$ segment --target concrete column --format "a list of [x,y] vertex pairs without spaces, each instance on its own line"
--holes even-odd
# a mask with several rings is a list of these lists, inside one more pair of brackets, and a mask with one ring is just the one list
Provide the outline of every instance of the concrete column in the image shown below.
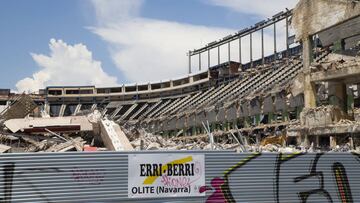
[[349,138],[350,145],[351,149],[355,149],[354,140],[353,141],[353,136],[352,134]]
[[259,147],[261,140],[261,135],[257,134],[256,137],[256,143]]
[[310,146],[308,135],[309,134],[305,134],[304,137],[303,146],[307,148],[308,147]]
[[308,38],[302,40],[303,48],[303,65],[305,77],[304,80],[304,102],[305,108],[311,108],[316,107],[316,97],[315,84],[311,83],[310,72],[310,66],[313,59],[312,52],[312,40],[309,36]]
[[299,119],[300,118],[300,114],[302,111],[303,107],[296,107],[296,119]]
[[354,89],[353,91],[354,86],[350,86],[353,87],[351,89],[349,85],[348,87],[347,85],[346,90],[346,95],[347,99],[346,103],[347,103],[346,105],[347,113],[353,115],[354,105]]
[[296,144],[298,145],[302,143],[302,133],[300,132],[298,132],[298,135],[296,137]]
[[347,102],[346,93],[346,85],[342,83],[336,82],[330,82],[328,83],[329,99],[330,100],[329,103],[331,104],[339,107],[346,112],[346,100]]
[[315,135],[315,143],[316,141],[315,146],[318,147],[320,146],[320,142],[319,144],[320,140],[319,138],[321,137],[317,135]]
[[192,70],[190,69],[192,69],[191,64],[191,51],[189,51],[188,56],[188,72],[190,75]]
[[337,144],[336,139],[336,137],[335,136],[331,136],[329,137],[330,141],[330,148],[335,148]]
[[288,117],[288,112],[285,110],[283,110],[282,113],[282,120],[285,122],[289,120]]

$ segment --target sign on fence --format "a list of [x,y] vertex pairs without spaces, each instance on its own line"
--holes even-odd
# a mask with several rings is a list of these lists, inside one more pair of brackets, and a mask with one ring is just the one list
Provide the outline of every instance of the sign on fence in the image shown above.
[[128,155],[128,197],[131,198],[178,197],[195,196],[205,196],[205,193],[200,193],[200,187],[205,186],[205,166],[204,155],[192,154],[170,154],[161,153],[157,154],[134,154]]

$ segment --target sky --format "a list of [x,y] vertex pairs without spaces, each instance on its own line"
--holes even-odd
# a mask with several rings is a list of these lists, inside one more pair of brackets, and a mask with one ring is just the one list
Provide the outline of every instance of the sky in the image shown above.
[[[8,88],[18,92],[35,92],[39,89],[49,86],[94,85],[98,87],[118,86],[124,84],[145,83],[182,77],[188,74],[188,60],[186,55],[187,51],[199,48],[210,42],[217,40],[269,17],[287,8],[293,8],[298,0],[182,0],[69,0],[54,1],[42,0],[31,1],[13,0],[2,0],[0,8],[0,67],[1,71],[0,88]],[[267,29],[265,33],[265,44],[266,54],[271,54],[272,47],[272,29]],[[284,26],[280,24],[278,32],[279,41],[284,41]],[[248,58],[246,39],[243,39],[244,61]],[[254,46],[260,46],[259,33],[254,35]],[[231,52],[231,58],[236,61],[237,52]],[[192,65],[196,71],[198,62],[195,58]],[[222,54],[221,61],[227,60],[227,55]],[[221,47],[221,52],[225,53],[227,47]],[[210,51],[212,57],[218,54],[214,51]],[[237,42],[230,45],[236,50]],[[202,61],[206,61],[207,56],[203,55]],[[286,46],[280,44],[278,49]],[[261,54],[255,51],[254,56]],[[209,65],[214,65],[215,59]],[[209,64],[203,64],[204,68]]]

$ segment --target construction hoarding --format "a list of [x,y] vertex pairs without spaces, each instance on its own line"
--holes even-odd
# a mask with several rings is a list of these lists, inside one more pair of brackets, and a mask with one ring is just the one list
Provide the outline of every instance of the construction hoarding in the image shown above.
[[[195,202],[213,203],[218,202],[279,203],[298,202],[320,202],[324,203],[341,202],[360,202],[360,160],[358,154],[350,153],[298,153],[290,154],[268,153],[237,153],[230,151],[166,151],[158,152],[145,151],[133,152],[104,152],[52,153],[0,154],[0,202],[98,202]],[[129,188],[143,183],[144,179],[136,179],[128,174],[142,172],[139,164],[148,163],[167,163],[192,155],[193,161],[189,163],[201,162],[204,156],[205,170],[205,176],[199,175],[200,179],[196,180],[194,185],[204,184],[197,191],[192,191],[193,196],[180,193],[176,196],[172,194],[152,195],[151,194],[142,196],[137,194],[129,198]],[[138,170],[133,172],[128,170]]]

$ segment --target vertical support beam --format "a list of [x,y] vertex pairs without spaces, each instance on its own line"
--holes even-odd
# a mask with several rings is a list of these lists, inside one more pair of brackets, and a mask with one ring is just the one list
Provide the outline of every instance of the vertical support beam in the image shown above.
[[315,145],[316,147],[320,147],[320,136],[319,135],[315,135]]
[[346,107],[348,114],[353,115],[354,105],[354,93],[352,87],[351,89],[349,85],[347,85],[346,88]]
[[191,74],[191,51],[189,51],[188,56],[189,57],[188,62],[189,62],[188,67],[188,73]]
[[345,112],[347,112],[347,90],[346,85],[340,82],[329,82],[328,85],[329,102],[331,105],[335,105],[337,106]]
[[289,16],[287,16],[286,19],[286,57],[289,57],[289,21],[288,23],[289,19]]
[[241,36],[239,39],[239,58],[240,68],[242,65],[242,54],[241,47],[242,49]]
[[261,135],[260,134],[256,134],[256,143],[257,147],[259,147],[261,142]]
[[218,46],[218,66],[220,63],[220,46]]
[[310,146],[309,136],[310,135],[306,134],[304,136],[303,146],[307,148],[308,147]]
[[296,108],[296,119],[299,119],[300,117],[300,113],[302,112],[303,108],[304,107],[299,106],[297,107]]
[[330,141],[330,148],[332,149],[336,148],[337,142],[336,137],[335,136],[331,136],[329,137]]
[[201,71],[201,53],[199,53],[199,71]]
[[251,68],[253,66],[253,62],[252,49],[252,33],[250,33],[250,58]]
[[311,83],[310,70],[310,66],[313,59],[312,54],[312,37],[308,37],[302,40],[303,46],[303,65],[305,78],[304,81],[304,104],[305,108],[311,108],[316,107],[316,97],[315,84]]
[[282,113],[282,118],[283,122],[288,121],[288,114],[287,110],[283,110]]
[[210,48],[208,51],[208,66],[210,69]]
[[264,51],[264,30],[262,27],[261,32],[261,39],[262,53],[262,64],[265,64]]
[[228,42],[228,62],[230,62],[231,58],[231,51],[230,42]]
[[274,23],[274,51],[275,61],[277,58],[277,47],[276,44],[277,46],[276,33],[276,23]]
[[351,133],[349,137],[350,148],[353,149],[355,149],[354,138],[353,139],[353,134]]

